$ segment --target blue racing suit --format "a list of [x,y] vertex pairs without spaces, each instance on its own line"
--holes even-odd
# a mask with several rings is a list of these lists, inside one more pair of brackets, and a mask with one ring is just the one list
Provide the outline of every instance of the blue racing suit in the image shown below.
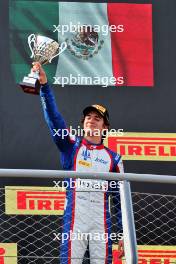
[[[68,235],[66,240],[62,241],[60,253],[60,264],[81,264],[88,245],[89,245],[90,260],[91,264],[103,264],[112,263],[112,240],[110,237],[112,228],[112,225],[109,202],[110,194],[112,194],[116,217],[116,224],[120,233],[122,230],[120,202],[118,181],[115,190],[110,185],[110,181],[96,180],[90,180],[76,179],[74,187],[72,189],[70,183],[66,195],[66,206],[63,218],[63,227],[62,232]],[[70,135],[62,137],[60,132],[67,129],[64,119],[58,111],[53,94],[49,85],[45,84],[41,88],[40,94],[45,118],[50,130],[54,141],[61,153],[61,162],[63,170],[72,170],[82,172],[123,172],[123,166],[121,158],[119,154],[113,152],[102,144],[93,144],[85,139],[82,139],[75,137],[74,141]]]

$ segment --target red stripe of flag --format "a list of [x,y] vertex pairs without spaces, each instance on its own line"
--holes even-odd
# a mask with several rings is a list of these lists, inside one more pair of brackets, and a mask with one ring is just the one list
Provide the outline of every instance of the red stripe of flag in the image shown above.
[[125,81],[124,86],[153,86],[153,56],[152,33],[152,4],[137,4],[115,3],[108,3],[108,16],[109,24],[118,26],[119,24],[124,26],[124,32],[121,33],[117,32],[111,32],[112,59],[113,71],[113,75],[117,78],[123,76]]

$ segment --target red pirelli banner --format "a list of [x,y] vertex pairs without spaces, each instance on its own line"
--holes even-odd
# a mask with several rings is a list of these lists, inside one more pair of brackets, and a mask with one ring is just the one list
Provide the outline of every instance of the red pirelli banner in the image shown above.
[[17,244],[15,243],[0,243],[0,264],[17,264]]
[[[148,246],[145,245],[141,246],[139,244],[138,249],[138,264],[172,264],[176,263],[176,246],[152,246],[154,245]],[[127,264],[124,259],[122,260],[121,261],[118,257],[120,252],[118,251],[118,247],[119,246],[115,245],[113,247],[113,264]]]
[[6,186],[5,189],[5,213],[8,214],[12,214],[35,215],[63,215],[65,206],[65,202],[66,194],[65,190],[62,188],[57,188],[57,190],[51,187],[36,187],[10,186]]
[[104,144],[114,151],[117,152],[123,156],[123,160],[142,160],[165,161],[176,161],[176,133],[144,133],[126,132],[122,135],[113,133],[113,135],[109,134]]

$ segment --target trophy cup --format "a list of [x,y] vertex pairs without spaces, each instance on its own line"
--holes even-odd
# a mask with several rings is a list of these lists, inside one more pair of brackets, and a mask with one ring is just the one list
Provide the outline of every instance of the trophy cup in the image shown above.
[[[31,34],[28,38],[28,44],[32,54],[31,53],[31,58],[34,58],[34,61],[38,62],[42,65],[50,63],[53,59],[61,54],[67,47],[67,46],[66,42],[62,42],[61,44],[47,37],[39,35]],[[20,84],[24,92],[34,94],[39,94],[40,88],[39,76],[39,72],[32,72],[23,78],[23,80]]]

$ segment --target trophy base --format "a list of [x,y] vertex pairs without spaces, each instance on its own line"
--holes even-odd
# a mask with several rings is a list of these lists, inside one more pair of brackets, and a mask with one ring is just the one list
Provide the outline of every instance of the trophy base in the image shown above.
[[40,91],[40,89],[41,85],[38,79],[31,77],[24,77],[22,82],[19,84],[25,93],[27,93],[39,95]]

